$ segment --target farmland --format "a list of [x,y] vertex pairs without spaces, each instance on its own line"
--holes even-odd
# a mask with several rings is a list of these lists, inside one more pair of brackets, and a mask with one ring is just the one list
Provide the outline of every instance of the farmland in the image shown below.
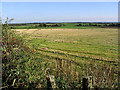
[[87,29],[102,28],[108,27],[111,28],[117,28],[118,24],[116,23],[77,23],[73,22],[75,23],[25,23],[21,24],[23,23],[15,24],[9,24],[12,30],[13,29],[42,29],[40,28],[44,29],[55,28],[70,29]]
[[35,45],[36,47],[43,48],[47,48],[55,50],[61,50],[68,53],[88,55],[92,55],[97,57],[98,56],[105,58],[114,59],[112,60],[117,59],[117,29],[31,29],[27,30],[23,29],[24,30],[17,29],[15,30],[22,32],[20,33],[24,33],[28,35],[28,37],[26,37],[26,41],[27,39],[31,46]]
[[30,41],[31,46],[33,45],[37,45],[37,47],[42,48],[47,48],[55,50],[61,50],[66,52],[69,53],[69,52],[74,54],[75,53],[83,55],[82,54],[88,55],[99,56],[106,58],[104,57],[111,59],[117,59],[117,29],[31,29],[27,30],[23,29],[24,30],[18,29],[15,30],[22,32],[20,33],[24,33],[28,35],[28,37],[26,37],[26,41],[27,39],[29,43]]
[[93,89],[98,90],[105,89],[120,90],[120,73],[119,49],[120,42],[119,44],[119,39],[120,13],[118,16],[120,5],[116,2],[108,2],[107,0],[104,2],[98,1],[100,2],[93,2],[91,1],[87,2],[70,0],[62,1],[50,2],[47,0],[43,2],[43,1],[38,2],[34,1],[26,2],[13,0],[12,2],[9,0],[3,0],[0,5],[2,13],[0,15],[1,31],[0,36],[1,34],[0,42],[1,40],[1,45],[0,49],[1,53],[1,78],[0,89],[5,90],[14,89],[35,89],[60,90],[64,90],[68,89],[73,90],[89,90]]
[[[36,27],[35,29],[34,24],[32,29],[25,27],[32,27],[27,25],[19,26],[13,26],[16,28],[11,28],[11,31],[14,30],[16,35],[21,35],[26,46],[30,48],[34,52],[20,52],[20,57],[17,56],[18,61],[16,59],[7,64],[5,68],[11,69],[9,68],[13,68],[10,70],[15,70],[16,74],[17,72],[21,73],[17,75],[17,81],[16,77],[12,77],[12,80],[7,81],[11,82],[14,87],[19,87],[18,83],[23,83],[25,84],[20,84],[20,87],[29,87],[46,88],[47,86],[46,75],[53,75],[55,78],[56,85],[54,85],[58,88],[78,88],[82,87],[82,78],[88,76],[93,76],[95,80],[93,87],[97,87],[104,88],[106,87],[115,88],[118,86],[117,71],[118,73],[118,37],[118,32],[117,28],[109,27],[106,28],[102,26],[103,27],[95,26],[75,26],[80,24],[74,24],[70,25],[71,24],[60,27],[55,27],[57,26],[49,27]],[[15,79],[17,83],[12,83]],[[18,53],[15,53],[15,57],[16,55]],[[7,67],[7,65],[10,66],[11,67]],[[4,81],[5,82],[4,84],[8,83]],[[8,76],[10,75],[8,72]],[[20,47],[23,48],[23,46]]]
[[[103,71],[101,71],[102,69],[99,72],[95,71],[98,68],[114,68],[115,72],[117,71],[118,56],[117,33],[117,29],[100,28],[98,29],[27,29],[29,30],[25,29],[21,30],[22,29],[16,29],[16,31],[26,35],[25,40],[30,43],[29,44],[30,47],[34,47],[36,51],[42,57],[49,63],[50,63],[50,66],[47,67],[51,69],[50,70],[55,72],[57,72],[53,69],[57,67],[52,67],[55,65],[56,57],[61,59],[62,60],[68,60],[72,62],[72,61],[76,63],[76,64],[72,66],[76,68],[77,70],[76,72],[80,73],[85,76],[90,74],[91,75],[91,72],[95,72],[93,73],[93,77],[96,73],[101,73],[106,71],[106,69],[103,69]],[[94,68],[94,65],[96,69],[93,70],[93,71],[88,71],[84,68],[93,68],[89,65],[93,65]],[[86,74],[81,71],[79,70],[84,70],[86,71]],[[98,77],[104,77],[104,73],[103,76],[95,76]],[[105,77],[110,78],[110,76],[107,76]],[[116,75],[114,73],[114,79]],[[65,71],[67,70],[64,67]],[[78,68],[80,65],[80,69]],[[71,71],[71,75],[73,74]],[[110,72],[109,70],[108,72]],[[55,75],[54,73],[53,75]],[[110,83],[109,85],[111,85]],[[52,62],[54,63],[51,63]],[[74,82],[74,79],[73,80]]]

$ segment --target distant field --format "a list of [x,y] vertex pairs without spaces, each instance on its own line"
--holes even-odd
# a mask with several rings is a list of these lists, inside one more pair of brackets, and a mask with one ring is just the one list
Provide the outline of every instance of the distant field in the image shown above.
[[[112,61],[116,61],[117,57],[118,58],[117,54],[118,50],[117,39],[117,29],[27,29],[17,29],[15,30],[19,31],[23,33],[25,33],[29,36],[25,39],[32,45],[37,45],[38,48],[47,48],[47,50],[43,51],[43,52],[51,50],[62,51],[65,53],[69,53],[73,55],[75,55],[74,54],[79,56],[83,55],[88,56],[92,56],[96,58],[100,58],[99,57],[112,60]],[[49,51],[48,53],[50,53]]]

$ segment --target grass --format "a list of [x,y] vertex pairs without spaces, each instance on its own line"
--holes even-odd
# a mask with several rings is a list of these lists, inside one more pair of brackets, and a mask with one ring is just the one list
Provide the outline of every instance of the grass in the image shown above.
[[[118,42],[117,33],[118,33],[117,29],[103,28],[99,28],[95,29],[29,29],[25,30],[17,29],[15,30],[21,32],[21,33],[26,35],[25,40],[30,44],[27,44],[31,47],[34,47],[38,55],[39,55],[45,59],[43,60],[47,60],[48,64],[49,63],[51,64],[47,67],[50,68],[51,66],[51,71],[55,72],[52,69],[55,63],[56,59],[61,60],[70,61],[72,64],[74,68],[70,70],[72,70],[76,72],[75,73],[79,73],[84,76],[87,75],[91,75],[91,74],[91,72],[94,72],[92,75],[93,76],[97,77],[98,80],[99,80],[100,76],[101,78],[106,78],[98,75],[100,74],[94,74],[96,73],[100,73],[103,75],[102,73],[106,72],[104,68],[105,67],[110,68],[114,68],[115,72],[117,72],[118,58],[118,47],[117,40]],[[102,83],[102,81],[101,81],[97,81],[101,83],[101,84],[97,84],[98,86],[103,84]],[[70,83],[66,82],[67,87],[68,87]],[[73,75],[74,72],[70,71],[72,72],[70,75]],[[100,71],[96,71],[99,67]],[[114,75],[112,76],[116,77],[116,74],[114,73]],[[63,76],[67,75],[63,73],[64,74]],[[108,82],[110,83],[111,82],[112,84],[112,81]],[[87,70],[87,66],[89,70]],[[75,76],[71,76],[69,77],[73,77]],[[57,83],[61,80],[55,82],[57,82]],[[76,86],[79,85],[78,83]],[[93,68],[94,66],[94,69],[91,69]],[[53,75],[55,75],[54,72]],[[79,77],[82,78],[82,76]],[[65,67],[63,70],[64,71]],[[76,71],[74,70],[77,70],[77,72]],[[73,81],[75,80],[74,78]],[[104,86],[99,86],[102,87]]]
[[[75,30],[70,29],[62,30],[59,29],[55,30],[49,30],[45,29],[47,30],[35,30],[33,33],[32,30],[25,31],[28,32],[29,32],[30,38],[28,35],[29,39],[28,41],[31,45],[31,46],[35,45],[39,45],[35,47],[42,47],[51,49],[55,50],[59,50],[64,51],[68,53],[69,52],[75,54],[73,53],[79,54],[94,55],[92,56],[104,57],[112,59],[117,59],[118,46],[117,43],[117,29],[84,29]],[[24,30],[23,31],[25,34]]]
[[[19,27],[20,29],[14,29],[14,30],[18,31],[13,34],[17,35],[21,35],[24,36],[22,42],[23,40],[25,44],[21,45],[20,43],[17,47],[19,51],[19,52],[12,53],[14,58],[12,60],[8,61],[4,61],[5,63],[3,64],[4,76],[3,86],[10,85],[14,87],[23,87],[46,88],[47,84],[46,75],[54,75],[55,77],[56,86],[60,88],[75,88],[82,87],[82,78],[86,76],[92,76],[95,78],[96,86],[101,88],[105,87],[109,87],[114,88],[118,86],[117,83],[118,60],[118,37],[117,39],[118,34],[118,30],[114,28],[110,28],[90,27],[84,27],[86,28],[78,27],[80,28],[75,27],[75,24],[70,24],[68,25],[63,27],[55,28],[48,28],[26,29],[22,26],[25,29],[21,29],[20,25]],[[13,51],[17,48],[14,48],[13,48]],[[11,42],[13,42],[12,39]]]

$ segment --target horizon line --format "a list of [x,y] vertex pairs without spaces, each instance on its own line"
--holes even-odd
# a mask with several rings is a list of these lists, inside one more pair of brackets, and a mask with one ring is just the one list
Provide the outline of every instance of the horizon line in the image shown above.
[[[109,21],[104,22],[106,21],[103,22],[99,21],[101,22],[97,21],[98,22],[95,21],[91,21],[93,22],[89,21],[85,22],[87,21],[83,22],[85,21],[81,22],[77,21],[79,22],[73,21],[62,21],[64,22],[60,21],[49,21],[51,22],[47,21],[49,22],[20,22],[8,23],[11,24],[18,24],[31,23],[118,23],[120,22],[116,21],[111,22],[113,21],[107,22]],[[6,23],[1,23],[4,24]]]

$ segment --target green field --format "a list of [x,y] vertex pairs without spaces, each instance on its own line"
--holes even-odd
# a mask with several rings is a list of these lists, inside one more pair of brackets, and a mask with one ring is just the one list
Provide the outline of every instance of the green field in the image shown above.
[[[15,30],[19,32],[24,35],[25,35],[24,40],[25,38],[26,43],[28,43],[28,46],[35,49],[36,55],[45,61],[43,63],[47,62],[48,64],[47,68],[51,69],[49,73],[57,77],[55,71],[56,73],[57,68],[56,67],[56,63],[58,63],[60,64],[59,60],[62,60],[63,60],[62,65],[63,66],[59,68],[62,68],[62,72],[63,78],[65,78],[66,74],[65,73],[67,69],[70,75],[69,77],[67,73],[67,76],[69,78],[74,77],[72,82],[74,81],[78,81],[80,80],[75,78],[81,77],[79,78],[81,78],[87,75],[87,76],[91,75],[97,78],[97,80],[101,80],[99,84],[96,84],[101,87],[105,86],[102,83],[103,78],[109,79],[108,80],[108,86],[110,86],[114,83],[116,86],[117,80],[116,82],[117,78],[118,52],[118,40],[117,35],[118,37],[118,31],[117,29],[103,28],[99,28],[95,29],[17,29]],[[64,83],[66,82],[65,86],[63,84],[63,87],[68,87],[71,82],[66,81],[66,79],[63,79]],[[39,64],[36,64],[39,66],[40,61],[38,59],[37,61],[32,61]],[[65,67],[67,61],[68,68],[68,70],[66,66]],[[35,67],[34,70],[35,72],[39,72],[40,71],[36,71]],[[79,86],[78,82],[77,83],[76,87],[78,87]],[[114,72],[114,74],[110,71],[113,70]],[[71,64],[68,64],[68,62],[71,62]],[[58,81],[55,81],[58,83],[59,79]],[[114,76],[114,79],[110,79],[113,78]],[[55,61],[57,61],[58,59],[58,62]],[[72,64],[72,68],[71,66]],[[106,73],[107,71],[107,75]]]
[[[52,25],[54,26],[47,27],[40,27],[34,28],[35,24],[33,24],[34,26],[29,25],[13,26],[18,28],[14,29],[10,28],[7,23],[3,26],[2,39],[2,68],[3,72],[2,73],[3,83],[2,88],[7,88],[11,87],[16,88],[20,87],[27,88],[29,87],[34,88],[50,88],[51,86],[49,86],[48,82],[52,84],[52,89],[53,88],[57,88],[61,89],[66,88],[82,88],[84,87],[83,82],[83,78],[88,78],[92,77],[91,81],[88,82],[89,86],[89,87],[100,88],[117,88],[118,86],[118,29],[116,28],[111,27],[103,28],[105,27],[87,26],[75,26],[78,24],[74,23],[70,23],[57,28],[55,25],[57,24],[49,24],[47,25]],[[25,28],[28,27],[30,28]]]
[[39,48],[48,48],[48,50],[53,50],[64,51],[64,53],[69,53],[73,54],[89,56],[98,57],[106,58],[114,61],[114,59],[117,59],[118,46],[117,37],[117,29],[37,29],[39,30],[33,29],[31,29],[26,31],[24,30],[20,30],[18,31],[22,31],[28,35],[27,39],[26,40],[32,45],[30,46],[34,45]]

